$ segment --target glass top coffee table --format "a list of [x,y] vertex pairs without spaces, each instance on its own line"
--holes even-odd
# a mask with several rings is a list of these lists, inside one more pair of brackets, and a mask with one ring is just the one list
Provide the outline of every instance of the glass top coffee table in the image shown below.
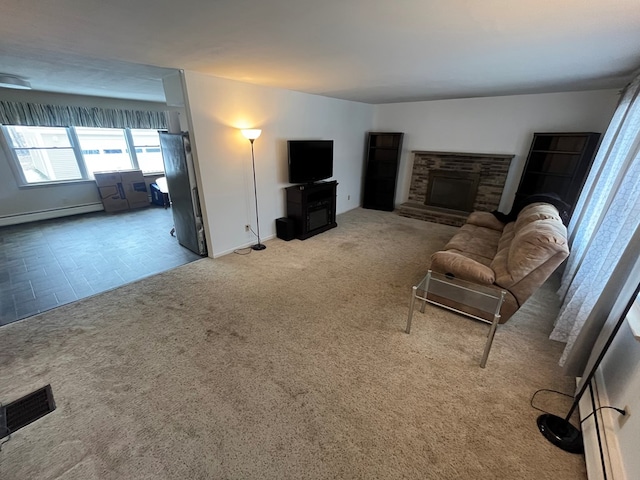
[[[411,299],[406,329],[406,333],[409,334],[411,327],[416,300],[423,301],[420,310],[423,314],[427,302],[477,320],[491,324],[480,365],[484,369],[500,318],[500,311],[506,295],[506,291],[493,288],[483,285],[476,284],[429,270],[423,279],[416,285],[412,287]],[[468,307],[470,311],[475,311],[478,315],[453,307],[441,302],[450,300]],[[491,320],[481,317],[482,313],[486,313]]]

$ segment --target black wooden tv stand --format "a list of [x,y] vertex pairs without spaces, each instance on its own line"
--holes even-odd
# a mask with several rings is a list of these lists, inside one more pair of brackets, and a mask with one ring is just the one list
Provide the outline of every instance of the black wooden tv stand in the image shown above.
[[328,230],[337,226],[336,219],[336,201],[337,181],[328,181],[286,187],[287,209],[287,216],[294,221],[296,237],[301,240],[305,239]]

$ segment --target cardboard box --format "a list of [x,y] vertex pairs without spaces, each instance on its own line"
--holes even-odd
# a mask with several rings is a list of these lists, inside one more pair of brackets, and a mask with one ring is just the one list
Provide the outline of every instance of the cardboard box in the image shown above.
[[125,197],[125,194],[122,188],[122,184],[120,183],[114,185],[98,187],[101,199],[106,212],[113,212],[127,210],[129,209],[129,203]]
[[121,180],[124,190],[126,198],[129,203],[129,208],[141,208],[149,205],[150,203],[145,180],[141,170],[131,170],[129,171],[120,171]]
[[127,183],[144,182],[144,177],[141,170],[120,170],[122,171],[112,172],[119,174],[121,179],[120,181],[123,183]]
[[149,199],[143,173],[139,170],[129,170],[126,171],[95,172],[94,175],[100,194],[105,211],[110,212],[120,211],[135,208],[141,208],[149,205]]
[[125,195],[129,204],[129,208],[139,208],[147,206],[150,204],[146,186],[146,182],[122,183],[125,191]]
[[98,188],[99,187],[113,186],[122,181],[120,173],[115,171],[111,172],[95,172],[94,175]]

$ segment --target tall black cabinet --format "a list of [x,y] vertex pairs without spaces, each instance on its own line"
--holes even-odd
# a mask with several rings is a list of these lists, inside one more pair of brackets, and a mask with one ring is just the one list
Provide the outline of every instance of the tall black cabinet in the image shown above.
[[393,211],[395,207],[395,196],[397,177],[402,147],[403,133],[375,132],[370,132],[367,137],[366,154],[366,160],[363,201],[363,208],[389,211]]
[[535,133],[524,170],[516,196],[516,204],[530,195],[553,193],[557,194],[563,201],[571,206],[569,214],[574,209],[594,158],[600,137],[600,133],[590,132],[579,133]]

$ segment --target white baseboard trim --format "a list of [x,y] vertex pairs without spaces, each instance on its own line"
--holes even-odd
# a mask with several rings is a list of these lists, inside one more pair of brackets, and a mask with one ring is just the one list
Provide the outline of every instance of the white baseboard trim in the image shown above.
[[63,208],[50,209],[13,215],[1,216],[0,219],[0,226],[5,226],[14,225],[36,221],[52,219],[79,214],[95,212],[104,210],[102,203],[90,203],[92,204],[87,204]]
[[[257,243],[257,239],[250,242],[242,245],[232,249],[217,253],[214,253],[212,258],[218,258],[228,254],[230,254],[238,250],[248,248],[253,245]],[[276,238],[276,234],[272,234],[261,238],[261,243],[267,240],[271,239]],[[211,257],[211,253],[209,256]]]
[[[581,424],[585,451],[585,461],[589,480],[626,480],[626,476],[620,456],[617,438],[613,422],[617,420],[618,413],[609,409],[601,409]],[[594,391],[595,403],[595,409],[609,404],[604,382],[601,372],[597,370],[592,383]],[[588,388],[581,399],[579,406],[581,420],[592,412],[591,396]],[[606,472],[603,471],[594,417],[597,416]]]

